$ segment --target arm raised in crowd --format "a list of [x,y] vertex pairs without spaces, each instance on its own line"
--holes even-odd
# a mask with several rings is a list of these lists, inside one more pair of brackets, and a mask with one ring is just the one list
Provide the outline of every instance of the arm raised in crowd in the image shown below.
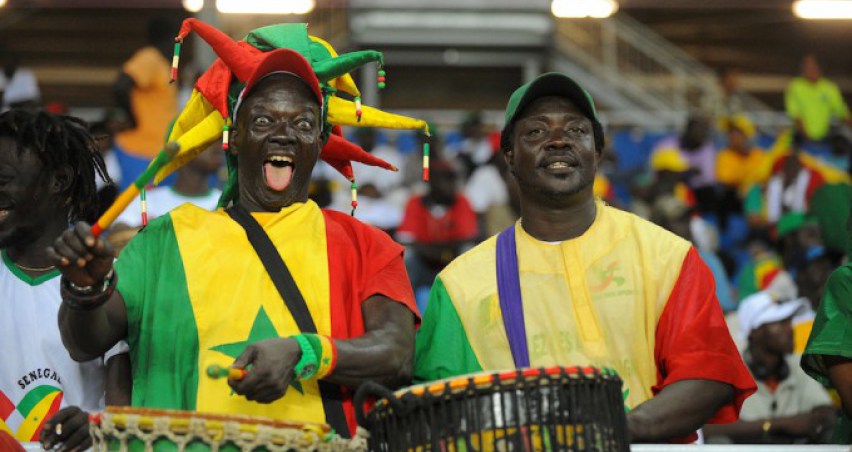
[[114,253],[110,245],[105,241],[94,237],[88,224],[81,222],[62,234],[46,251],[62,274],[63,302],[59,311],[59,326],[62,339],[72,358],[77,361],[86,361],[101,356],[126,335],[127,321],[125,303],[119,292],[115,290],[116,277],[113,268]]

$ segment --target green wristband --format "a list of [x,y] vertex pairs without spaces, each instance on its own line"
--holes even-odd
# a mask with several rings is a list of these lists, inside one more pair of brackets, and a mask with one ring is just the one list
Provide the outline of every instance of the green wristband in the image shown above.
[[305,380],[314,376],[319,368],[319,360],[315,351],[309,340],[303,335],[290,336],[295,339],[301,348],[301,357],[294,368],[295,377],[300,380]]

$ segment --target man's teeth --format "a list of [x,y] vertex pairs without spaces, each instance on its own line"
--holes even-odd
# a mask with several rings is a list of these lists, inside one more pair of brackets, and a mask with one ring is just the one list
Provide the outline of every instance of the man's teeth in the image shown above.
[[571,165],[565,162],[555,162],[548,165],[546,166],[549,168],[555,169],[560,168],[567,168]]
[[274,162],[281,162],[292,163],[292,158],[287,156],[270,156],[267,161]]

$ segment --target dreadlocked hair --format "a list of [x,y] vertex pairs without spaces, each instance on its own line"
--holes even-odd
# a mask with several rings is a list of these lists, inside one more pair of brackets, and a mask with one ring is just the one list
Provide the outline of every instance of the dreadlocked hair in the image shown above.
[[67,188],[62,194],[69,202],[69,221],[95,220],[97,205],[97,190],[95,180],[96,173],[103,181],[112,182],[108,175],[103,158],[94,139],[88,131],[86,123],[75,117],[51,114],[46,112],[31,112],[20,110],[10,110],[0,115],[0,137],[8,137],[15,141],[18,153],[23,153],[25,149],[33,152],[42,162],[44,170],[50,174],[54,174],[64,168],[70,168],[74,173]]

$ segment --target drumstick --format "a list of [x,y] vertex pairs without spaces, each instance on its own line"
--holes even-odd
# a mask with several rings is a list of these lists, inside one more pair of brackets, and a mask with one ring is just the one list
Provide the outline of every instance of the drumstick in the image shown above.
[[222,378],[226,378],[236,380],[242,380],[246,376],[247,372],[245,369],[235,368],[227,368],[214,364],[207,367],[207,375],[211,378],[215,379]]
[[97,238],[106,230],[137,196],[140,192],[151,180],[159,170],[173,159],[180,149],[180,145],[176,142],[170,142],[162,149],[144,172],[138,176],[134,182],[118,196],[114,202],[92,227],[92,234]]

